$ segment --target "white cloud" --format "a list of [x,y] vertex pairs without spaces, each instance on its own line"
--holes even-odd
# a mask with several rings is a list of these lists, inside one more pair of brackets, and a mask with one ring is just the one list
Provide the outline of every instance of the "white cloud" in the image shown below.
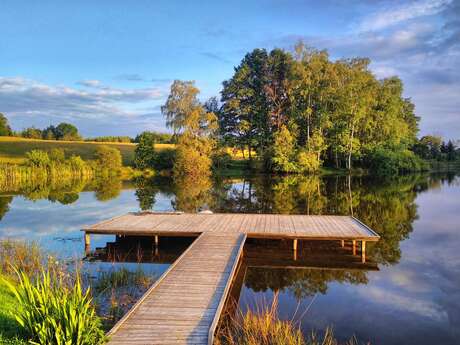
[[99,80],[89,80],[78,82],[84,88],[75,88],[62,85],[50,85],[19,77],[0,77],[0,111],[6,114],[16,130],[32,125],[40,127],[61,121],[69,121],[82,128],[85,135],[99,135],[111,133],[127,134],[132,135],[141,130],[164,127],[158,108],[166,96],[167,89],[158,87],[136,88],[132,89],[111,87],[104,85]]
[[375,31],[385,29],[391,26],[393,26],[406,21],[422,17],[437,14],[444,10],[447,6],[451,4],[453,0],[423,0],[421,1],[414,1],[408,4],[405,4],[396,8],[386,9],[380,8],[373,14],[367,17],[357,26],[360,31]]

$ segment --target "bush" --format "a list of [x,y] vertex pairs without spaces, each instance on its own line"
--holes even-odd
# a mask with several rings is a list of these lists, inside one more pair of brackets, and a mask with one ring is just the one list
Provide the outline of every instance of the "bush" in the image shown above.
[[400,173],[404,173],[428,170],[427,164],[420,158],[414,154],[414,152],[407,150],[393,150],[382,148],[377,148],[368,154],[366,160],[367,160],[367,164],[372,172],[378,175],[395,175]]
[[85,162],[80,156],[72,155],[68,160],[68,164],[69,164],[72,170],[81,170],[85,167],[86,163]]
[[33,150],[26,153],[27,164],[30,166],[39,167],[43,168],[49,166],[51,161],[47,152],[40,150]]
[[61,344],[84,345],[102,344],[105,340],[102,324],[93,307],[89,288],[83,293],[79,277],[70,288],[54,273],[42,271],[42,278],[33,283],[25,273],[18,272],[19,282],[16,286],[8,281],[4,281],[16,298],[19,307],[15,316],[17,321],[35,344]]
[[299,150],[296,157],[297,161],[297,168],[298,172],[305,172],[309,173],[318,171],[320,167],[320,162],[317,157],[317,154],[313,152],[310,152],[306,150]]
[[95,154],[97,165],[102,169],[117,172],[121,169],[122,165],[122,159],[120,151],[118,149],[103,145],[98,147]]
[[65,153],[64,149],[60,148],[53,148],[49,153],[49,157],[51,161],[57,162],[61,163],[65,161]]
[[172,149],[164,149],[157,152],[154,160],[154,164],[153,167],[157,170],[168,170],[173,168],[176,157],[176,150]]

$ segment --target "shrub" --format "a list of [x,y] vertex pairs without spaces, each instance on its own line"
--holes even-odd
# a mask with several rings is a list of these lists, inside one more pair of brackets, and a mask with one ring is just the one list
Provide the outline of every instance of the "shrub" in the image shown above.
[[121,169],[122,165],[122,159],[120,151],[118,149],[103,145],[98,147],[95,154],[97,164],[98,164],[101,169],[104,169],[117,172]]
[[53,148],[48,154],[51,161],[57,162],[61,163],[65,161],[65,153],[64,149],[60,148]]
[[85,167],[86,163],[85,162],[80,156],[72,155],[68,160],[68,164],[70,165],[71,169],[76,170],[81,170]]
[[27,164],[30,166],[39,167],[43,168],[44,167],[48,167],[50,164],[50,159],[48,153],[44,151],[40,150],[32,150],[26,153]]
[[377,148],[368,154],[367,159],[367,163],[373,173],[380,175],[395,175],[401,173],[413,172],[427,170],[428,168],[427,164],[420,158],[414,154],[414,152],[407,150],[393,150],[382,148]]
[[173,168],[176,157],[176,150],[172,149],[164,149],[157,152],[154,160],[154,164],[153,167],[157,170],[168,170]]
[[320,162],[317,157],[317,154],[313,152],[310,152],[306,150],[299,150],[297,154],[296,161],[297,159],[297,168],[299,172],[307,172],[309,173],[318,171],[320,167]]
[[43,270],[41,279],[37,279],[35,283],[23,272],[18,272],[19,283],[15,285],[5,280],[6,284],[14,295],[18,303],[19,307],[15,316],[17,321],[29,336],[33,344],[61,344],[86,345],[101,344],[106,340],[102,327],[101,320],[97,316],[93,306],[89,288],[83,293],[79,276],[70,288],[55,274]]

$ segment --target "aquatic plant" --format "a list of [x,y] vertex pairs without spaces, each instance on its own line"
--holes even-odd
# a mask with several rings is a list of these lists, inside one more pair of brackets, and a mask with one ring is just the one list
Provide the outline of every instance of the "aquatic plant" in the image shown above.
[[[303,335],[298,324],[292,320],[283,320],[279,319],[277,311],[278,303],[278,296],[276,293],[271,306],[257,306],[256,311],[249,310],[244,314],[239,308],[236,313],[236,317],[229,318],[220,325],[214,344],[217,345],[338,345],[340,344],[333,334],[332,328],[327,328],[323,334],[319,335],[313,331],[307,338]],[[357,339],[353,337],[343,345],[358,345]]]
[[134,271],[129,271],[127,268],[123,267],[118,270],[108,271],[104,271],[100,273],[94,285],[94,289],[99,292],[104,291],[115,288],[130,286],[135,286],[148,287],[151,283],[151,278],[139,267]]
[[78,273],[72,285],[66,284],[63,279],[54,272],[42,271],[41,278],[33,282],[26,273],[17,271],[19,283],[15,284],[5,280],[3,281],[14,295],[18,303],[18,309],[15,315],[16,320],[30,338],[31,344],[58,344],[87,345],[101,344],[106,340],[100,319],[96,314],[92,301],[89,288],[83,291]]

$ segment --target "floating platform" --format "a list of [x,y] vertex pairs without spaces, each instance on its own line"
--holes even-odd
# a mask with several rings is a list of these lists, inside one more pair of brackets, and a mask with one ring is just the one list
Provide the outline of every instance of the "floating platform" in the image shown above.
[[85,245],[89,249],[90,241],[90,234],[108,234],[120,236],[153,236],[157,246],[160,236],[188,236],[197,238],[113,328],[109,333],[110,338],[109,345],[128,344],[212,344],[216,328],[236,271],[246,238],[293,239],[293,260],[296,261],[297,240],[339,240],[344,247],[345,241],[351,241],[353,254],[356,255],[356,241],[361,243],[361,262],[365,263],[365,245],[367,241],[378,241],[379,237],[375,232],[353,217],[339,216],[280,215],[270,214],[206,214],[166,213],[140,212],[119,216],[83,229],[85,233]]

